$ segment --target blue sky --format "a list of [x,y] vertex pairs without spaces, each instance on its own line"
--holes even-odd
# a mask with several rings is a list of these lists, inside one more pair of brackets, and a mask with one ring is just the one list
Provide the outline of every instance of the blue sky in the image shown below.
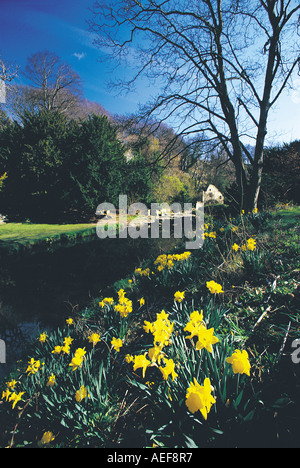
[[[93,4],[93,0],[0,0],[0,55],[4,60],[18,64],[24,69],[27,57],[39,51],[48,50],[55,53],[71,65],[74,70],[79,74],[83,81],[85,98],[100,104],[112,114],[130,113],[136,111],[142,94],[132,94],[120,97],[111,93],[106,85],[106,81],[110,78],[111,72],[109,64],[105,65],[98,60],[104,55],[93,45],[93,41],[86,22],[92,15],[88,9]],[[20,75],[18,82],[23,81]]]
[[[39,51],[48,50],[55,53],[71,65],[83,80],[85,98],[100,104],[112,114],[121,114],[135,112],[138,108],[139,102],[144,103],[146,98],[150,96],[151,91],[146,82],[140,83],[136,92],[125,96],[116,96],[106,87],[106,82],[114,72],[109,66],[99,62],[99,58],[105,58],[105,52],[98,49],[93,45],[86,21],[92,16],[88,8],[93,6],[93,0],[0,0],[0,55],[3,59],[17,64],[24,68],[27,57]],[[284,94],[278,103],[277,109],[270,114],[268,142],[273,143],[284,141],[289,142],[296,139],[300,139],[300,78],[295,81],[296,90]]]

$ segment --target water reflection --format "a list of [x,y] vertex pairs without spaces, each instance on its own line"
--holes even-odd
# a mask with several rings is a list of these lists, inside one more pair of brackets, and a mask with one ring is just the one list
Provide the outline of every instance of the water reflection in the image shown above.
[[44,324],[40,321],[33,319],[26,321],[19,321],[17,324],[9,320],[9,317],[15,317],[15,310],[9,306],[5,306],[1,302],[0,307],[1,322],[0,325],[0,340],[3,340],[5,344],[5,363],[0,362],[0,381],[13,370],[17,362],[22,358],[24,351],[28,345],[38,334],[42,326],[49,328],[49,325]]
[[0,380],[5,376],[22,356],[29,342],[41,332],[61,325],[74,310],[84,308],[92,299],[100,296],[103,290],[114,282],[131,274],[135,267],[141,263],[144,259],[154,257],[173,248],[181,240],[175,239],[107,239],[61,248],[51,252],[40,252],[33,255],[20,255],[0,259],[0,338],[6,342],[6,364],[0,364]]

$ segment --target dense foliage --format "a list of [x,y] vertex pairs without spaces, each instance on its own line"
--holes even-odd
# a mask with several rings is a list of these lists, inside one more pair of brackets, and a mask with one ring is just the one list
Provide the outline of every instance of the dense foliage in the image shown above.
[[275,202],[280,202],[284,203],[291,202],[298,204],[300,203],[300,141],[295,141],[291,143],[273,147],[266,148],[264,157],[265,159],[265,165],[264,174],[262,180],[262,186],[261,201],[266,205],[274,205]]
[[122,174],[126,163],[123,146],[116,136],[116,130],[105,116],[90,116],[86,121],[78,122],[73,120],[69,121],[59,112],[40,111],[36,113],[25,112],[21,124],[14,122],[4,127],[0,134],[0,165],[7,174],[7,180],[1,196],[1,212],[10,218],[35,221],[51,221],[59,219],[65,211],[70,215],[71,211],[85,212],[86,217],[94,214],[98,204],[106,200],[115,203],[119,194],[126,192],[127,186]]

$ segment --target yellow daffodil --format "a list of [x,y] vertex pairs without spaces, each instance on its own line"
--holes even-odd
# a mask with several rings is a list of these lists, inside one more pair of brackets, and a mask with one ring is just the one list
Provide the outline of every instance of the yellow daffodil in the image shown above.
[[202,309],[200,314],[199,311],[193,311],[190,315],[190,321],[189,321],[184,329],[184,331],[187,331],[191,333],[191,335],[186,337],[187,339],[191,339],[195,336],[197,336],[197,332],[199,327],[203,322],[203,312]]
[[159,346],[155,346],[149,349],[148,354],[149,357],[152,363],[157,362],[159,365],[161,362],[162,357],[163,359],[164,354],[162,351],[163,346],[161,345]]
[[72,367],[72,371],[74,371],[78,369],[78,368],[82,366],[84,356],[86,353],[85,348],[77,348],[69,366]]
[[97,333],[92,333],[88,338],[89,342],[93,344],[94,347],[100,340],[100,335]]
[[114,301],[115,300],[111,297],[105,297],[99,304],[100,307],[103,308],[107,305],[112,305]]
[[7,388],[6,390],[2,392],[2,399],[4,399],[5,398],[7,402],[8,400],[8,399],[12,392]]
[[166,365],[165,367],[160,366],[159,368],[163,376],[164,380],[167,380],[169,376],[170,374],[172,378],[172,382],[178,375],[175,371],[175,364],[173,360],[174,359],[170,359],[164,358],[164,361]]
[[147,333],[151,332],[151,334],[153,329],[153,325],[152,323],[148,321],[144,321],[144,325],[145,324],[143,327],[146,333]]
[[8,387],[9,388],[14,389],[16,385],[17,381],[16,383],[16,380],[12,379],[11,381],[6,383]]
[[150,273],[150,268],[147,268],[143,270],[140,268],[136,268],[135,270],[135,274],[137,274],[141,276],[141,277],[145,276],[149,277]]
[[111,342],[112,347],[117,351],[115,352],[119,352],[121,347],[123,346],[122,340],[120,338],[116,338],[114,336]]
[[77,402],[81,402],[83,399],[88,397],[89,396],[86,387],[82,385],[80,388],[80,390],[77,390],[75,394],[75,398]]
[[114,301],[113,297],[107,297],[102,300],[107,304],[112,305]]
[[232,247],[232,248],[236,253],[239,249],[239,248],[238,244],[234,243]]
[[74,371],[78,369],[78,368],[82,366],[83,358],[80,356],[74,356],[72,359],[70,364],[69,365],[71,368],[72,366],[72,371]]
[[60,354],[62,352],[63,346],[56,345],[55,348],[50,352],[53,354]]
[[239,350],[235,350],[231,357],[226,358],[226,362],[233,365],[232,366],[232,367],[234,374],[245,374],[249,376],[250,376],[250,371],[251,367],[248,354],[246,350],[241,351]]
[[168,318],[169,314],[168,314],[163,310],[157,314],[157,320],[151,324],[149,321],[145,321],[143,328],[147,333],[152,332],[154,339],[154,346],[162,346],[168,345],[171,335],[173,331],[174,324],[170,322]]
[[209,290],[212,294],[219,294],[224,292],[221,285],[212,280],[208,282],[207,281],[206,285]]
[[21,402],[22,396],[25,392],[19,392],[18,394],[14,392],[10,395],[9,399],[10,403],[12,400],[13,404],[12,402],[12,408],[14,409],[16,405],[20,400]]
[[248,250],[253,251],[254,251],[256,247],[256,243],[255,239],[251,238],[246,241],[246,246]]
[[70,345],[66,344],[63,346],[62,347],[61,351],[66,354],[70,354]]
[[143,372],[143,378],[145,378],[145,374],[147,367],[152,363],[144,356],[146,355],[137,355],[135,356],[134,357],[134,362],[133,371],[135,371],[140,368],[142,368]]
[[34,358],[31,358],[30,361],[28,361],[29,366],[27,367],[26,372],[29,374],[35,374],[39,369],[41,364],[39,360],[34,360]]
[[190,316],[190,319],[183,331],[187,331],[191,333],[191,334],[185,338],[191,340],[195,337],[199,338],[198,339],[196,345],[196,349],[200,350],[204,348],[211,353],[212,351],[212,345],[220,341],[213,334],[215,328],[207,329],[203,321],[203,312],[199,313],[198,311],[194,311]]
[[85,347],[83,348],[77,348],[75,352],[75,356],[83,358],[85,355],[86,354]]
[[40,442],[42,445],[46,445],[53,441],[55,438],[55,437],[51,431],[48,431],[44,433],[42,438]]
[[72,318],[68,318],[67,320],[66,318],[66,323],[69,325],[73,325],[74,324],[74,320]]
[[184,300],[185,296],[185,292],[182,292],[179,291],[175,292],[174,296],[174,300],[177,302],[181,303]]
[[139,301],[140,306],[141,308],[144,304],[145,306],[145,299],[142,297]]
[[125,357],[125,360],[128,364],[134,361],[134,357],[131,355],[127,354]]
[[73,337],[72,339],[69,335],[68,337],[65,337],[63,341],[64,344],[67,345],[71,345],[72,341],[73,341]]
[[56,378],[54,374],[53,373],[48,377],[48,381],[46,385],[48,387],[53,387],[56,383]]
[[46,333],[44,331],[41,335],[40,333],[39,342],[44,343],[46,341],[47,337]]
[[206,378],[204,381],[204,385],[200,387],[200,385],[194,377],[194,382],[189,385],[191,386],[187,389],[186,398],[186,406],[188,407],[189,411],[193,413],[193,414],[199,410],[202,414],[205,420],[207,420],[207,416],[210,411],[211,407],[216,401],[211,393],[212,389],[210,379]]
[[211,353],[212,353],[212,345],[218,343],[219,339],[213,335],[214,331],[214,328],[209,329],[205,329],[207,328],[201,324],[198,330],[197,334],[198,340],[196,344],[196,350],[200,350],[204,348]]
[[132,301],[129,299],[125,297],[126,293],[123,288],[118,291],[118,295],[119,299],[118,304],[115,305],[115,311],[119,313],[122,318],[127,318],[128,314],[132,312],[133,308],[132,307]]

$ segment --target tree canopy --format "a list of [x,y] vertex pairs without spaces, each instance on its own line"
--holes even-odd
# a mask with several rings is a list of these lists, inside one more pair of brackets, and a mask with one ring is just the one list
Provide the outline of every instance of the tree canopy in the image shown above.
[[37,113],[25,112],[21,123],[13,122],[0,130],[0,168],[8,174],[0,199],[2,213],[13,219],[37,221],[59,220],[65,212],[64,219],[68,218],[74,210],[78,213],[83,213],[87,218],[94,214],[98,204],[104,201],[117,202],[119,193],[126,193],[126,185],[122,175],[122,168],[125,164],[124,148],[116,136],[116,130],[105,116],[92,116],[83,122],[69,121],[62,113],[43,110]]
[[[96,36],[95,44],[111,52],[111,59],[130,60],[130,65],[137,64],[134,72],[128,80],[116,83],[126,89],[143,75],[160,87],[157,97],[142,109],[143,118],[157,116],[162,120],[171,119],[178,128],[177,135],[181,137],[196,135],[203,141],[218,141],[234,164],[240,199],[241,208],[256,209],[263,168],[263,153],[269,113],[293,75],[299,70],[299,22],[300,4],[294,0],[255,0],[250,2],[246,0],[193,0],[189,2],[170,0],[161,1],[149,0],[142,2],[135,0],[115,1],[97,0],[93,9],[94,17],[89,26]],[[255,147],[254,155],[249,153],[245,144],[245,137],[251,138]]]

